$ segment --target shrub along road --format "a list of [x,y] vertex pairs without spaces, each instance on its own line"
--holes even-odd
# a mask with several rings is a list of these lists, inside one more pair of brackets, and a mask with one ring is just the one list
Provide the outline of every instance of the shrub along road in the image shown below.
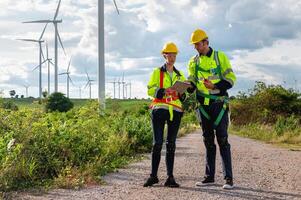
[[[301,151],[293,151],[276,147],[256,141],[231,135],[230,140],[232,148],[234,179],[235,188],[232,190],[222,190],[222,184],[224,183],[221,170],[221,163],[219,154],[217,154],[217,165],[216,184],[210,186],[196,187],[194,182],[199,181],[204,171],[204,149],[201,136],[199,132],[195,132],[177,140],[177,145],[175,167],[175,178],[181,184],[181,188],[167,188],[163,186],[166,176],[164,157],[162,155],[159,174],[160,183],[153,187],[147,188],[142,187],[142,186],[150,171],[150,158],[147,154],[147,158],[139,162],[131,164],[127,168],[118,170],[118,172],[106,175],[103,179],[107,184],[100,186],[90,186],[84,189],[78,190],[65,190],[61,189],[53,190],[43,194],[29,193],[19,193],[12,196],[13,199],[99,199],[107,200],[118,199],[152,199],[156,200],[161,199],[234,199],[301,199]],[[165,151],[161,154],[164,155]]]

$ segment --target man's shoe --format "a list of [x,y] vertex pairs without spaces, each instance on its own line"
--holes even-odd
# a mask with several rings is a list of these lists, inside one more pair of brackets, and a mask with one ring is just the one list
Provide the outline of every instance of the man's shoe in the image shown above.
[[144,184],[143,187],[148,187],[153,185],[154,184],[158,183],[159,181],[158,177],[156,176],[154,177],[150,176]]
[[200,182],[196,182],[196,184],[194,185],[198,186],[209,185],[214,183],[215,182],[214,177],[209,176],[205,176],[204,178],[205,179]]
[[176,188],[181,186],[177,183],[176,182],[173,176],[169,176],[164,184],[164,186],[169,187]]
[[233,179],[231,178],[226,178],[226,180],[225,178],[226,182],[223,186],[223,189],[233,189],[234,185],[233,184]]

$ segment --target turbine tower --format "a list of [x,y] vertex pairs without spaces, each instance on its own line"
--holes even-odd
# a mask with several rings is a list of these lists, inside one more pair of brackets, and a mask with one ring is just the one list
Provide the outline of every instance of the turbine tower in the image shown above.
[[54,50],[55,67],[54,76],[54,91],[57,92],[58,92],[58,40],[62,48],[65,55],[66,55],[64,47],[62,43],[62,41],[58,31],[58,23],[62,23],[62,19],[58,20],[57,19],[61,2],[61,0],[59,0],[57,8],[53,19],[51,20],[42,20],[32,21],[22,22],[25,23],[53,23],[54,25],[55,31],[55,35],[54,39],[55,43]]
[[[105,72],[104,47],[104,0],[98,0],[98,62],[99,60],[98,67],[98,98],[100,105],[100,107],[105,108]],[[115,0],[113,0],[116,10],[119,16],[119,10],[118,8]]]

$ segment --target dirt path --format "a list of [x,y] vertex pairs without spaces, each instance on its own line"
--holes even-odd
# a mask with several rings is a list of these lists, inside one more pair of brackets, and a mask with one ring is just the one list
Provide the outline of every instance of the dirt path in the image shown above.
[[200,133],[196,132],[188,135],[177,140],[177,144],[175,168],[175,178],[181,184],[181,188],[165,188],[163,184],[166,178],[166,174],[164,156],[162,156],[159,173],[160,182],[157,186],[149,188],[143,188],[142,184],[148,176],[150,172],[150,161],[149,157],[141,162],[132,164],[125,169],[121,169],[116,173],[112,173],[104,177],[107,184],[105,186],[91,187],[77,191],[71,190],[53,190],[44,195],[30,194],[20,194],[13,199],[70,199],[74,200],[95,199],[111,200],[116,199],[127,199],[131,200],[138,199],[148,200],[171,199],[188,200],[197,199],[269,199],[277,200],[284,199],[301,199],[301,151],[292,151],[275,147],[260,142],[231,135],[230,140],[232,147],[233,166],[235,189],[230,191],[221,189],[223,182],[221,169],[220,156],[217,154],[217,169],[216,184],[211,186],[196,187],[195,182],[199,180],[203,176],[204,168],[204,149]]

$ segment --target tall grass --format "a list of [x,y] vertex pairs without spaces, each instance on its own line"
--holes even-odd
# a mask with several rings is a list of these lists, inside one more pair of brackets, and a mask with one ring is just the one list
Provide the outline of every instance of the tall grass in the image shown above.
[[[45,187],[53,186],[67,188],[80,187],[85,184],[95,184],[101,181],[100,176],[116,168],[128,163],[138,153],[149,152],[152,145],[152,131],[147,102],[143,101],[128,102],[124,101],[121,103],[112,103],[106,111],[104,116],[100,116],[98,103],[90,100],[87,104],[81,107],[76,107],[65,113],[57,113],[59,112],[48,113],[41,109],[36,109],[22,108],[16,111],[0,108],[0,191],[7,191],[40,186]],[[183,134],[193,129],[193,115],[187,114],[183,119],[181,130]],[[128,106],[122,106],[125,102]]]

